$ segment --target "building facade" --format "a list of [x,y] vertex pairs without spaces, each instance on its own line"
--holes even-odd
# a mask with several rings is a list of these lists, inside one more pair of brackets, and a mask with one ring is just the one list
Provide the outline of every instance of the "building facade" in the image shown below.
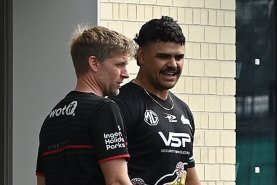
[[[143,24],[148,20],[166,15],[173,17],[181,26],[186,37],[185,62],[183,72],[176,86],[172,91],[189,105],[193,112],[196,126],[195,145],[194,151],[197,172],[203,185],[276,185],[276,150],[277,146],[276,115],[276,0],[94,0],[62,0],[58,1],[16,0],[3,0],[1,18],[1,74],[0,83],[1,89],[0,134],[2,141],[0,148],[0,184],[12,185],[25,184],[36,184],[35,170],[38,141],[38,133],[44,118],[55,103],[66,93],[74,88],[75,82],[74,73],[69,51],[69,45],[71,34],[76,26],[80,23],[105,26],[133,38]],[[136,77],[138,68],[135,61],[128,64],[130,80]]]
[[[202,183],[205,185],[234,185],[236,177],[236,105],[235,103],[236,83],[235,79],[236,75],[236,27],[236,9],[235,0],[101,0],[100,17],[100,24],[120,32],[131,38],[135,36],[142,24],[151,19],[155,18],[159,18],[163,15],[167,15],[173,17],[180,24],[186,38],[185,64],[183,73],[173,91],[183,100],[188,103],[194,114],[196,126],[195,144],[194,153],[197,163],[196,168]],[[132,75],[131,80],[136,75],[137,69],[136,62],[130,62],[129,66],[129,70]]]

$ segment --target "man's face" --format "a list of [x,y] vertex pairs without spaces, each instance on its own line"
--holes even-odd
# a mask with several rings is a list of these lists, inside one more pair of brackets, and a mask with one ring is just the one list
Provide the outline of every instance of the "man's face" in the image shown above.
[[126,67],[128,63],[128,58],[126,55],[122,54],[117,54],[117,55],[99,62],[99,76],[98,74],[99,85],[101,88],[103,92],[104,96],[113,96],[118,94],[120,86],[124,79],[129,78],[129,75]]
[[176,43],[168,42],[154,42],[156,43],[151,43],[144,47],[140,49],[139,53],[139,57],[140,69],[143,75],[145,80],[143,80],[145,87],[149,86],[158,90],[167,90],[173,88],[177,82],[182,72],[184,60],[184,46]]

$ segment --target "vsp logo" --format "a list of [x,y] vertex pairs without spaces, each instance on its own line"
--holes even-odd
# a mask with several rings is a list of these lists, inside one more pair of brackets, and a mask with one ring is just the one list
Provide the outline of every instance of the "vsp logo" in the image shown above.
[[164,117],[167,118],[169,122],[177,122],[176,117],[176,116],[166,113],[163,114],[167,115]]
[[179,147],[185,147],[186,145],[186,143],[190,143],[191,142],[191,138],[189,134],[185,133],[179,133],[169,132],[168,138],[166,138],[162,132],[158,132],[164,142],[166,146]]
[[75,114],[75,112],[74,112],[76,108],[78,103],[76,102],[78,101],[73,101],[68,105],[66,105],[62,108],[58,108],[51,111],[49,116],[50,118],[55,116],[66,115],[70,115],[74,116]]
[[152,126],[156,126],[158,124],[159,120],[157,115],[154,111],[150,110],[146,110],[144,114],[144,120],[148,125]]

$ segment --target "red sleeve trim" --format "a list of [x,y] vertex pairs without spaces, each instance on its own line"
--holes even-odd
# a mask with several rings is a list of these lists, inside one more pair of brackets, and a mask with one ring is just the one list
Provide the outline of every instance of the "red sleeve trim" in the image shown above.
[[69,145],[65,146],[61,148],[55,150],[51,150],[43,153],[42,156],[43,157],[54,154],[59,153],[65,150],[66,149],[89,149],[94,148],[93,146],[89,145]]
[[123,158],[127,158],[128,160],[130,157],[130,155],[128,154],[122,154],[124,155],[119,155],[107,158],[103,159],[98,161],[98,163],[102,163],[107,161],[112,160]]
[[46,174],[37,172],[36,175],[39,176],[43,176],[44,178],[45,175]]

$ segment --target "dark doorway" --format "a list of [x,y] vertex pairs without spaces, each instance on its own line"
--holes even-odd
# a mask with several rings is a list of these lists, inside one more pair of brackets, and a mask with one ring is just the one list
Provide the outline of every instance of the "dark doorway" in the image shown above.
[[11,185],[12,183],[12,0],[1,0],[0,3],[1,10],[0,17],[1,15],[0,24],[0,84],[0,143],[1,141],[0,148],[0,184]]
[[237,142],[236,146],[237,154],[237,172],[236,185],[276,185],[276,142],[277,138],[276,131],[276,0],[236,0],[236,29],[237,41],[236,39],[237,57],[236,96],[237,128],[236,132],[237,136]]

